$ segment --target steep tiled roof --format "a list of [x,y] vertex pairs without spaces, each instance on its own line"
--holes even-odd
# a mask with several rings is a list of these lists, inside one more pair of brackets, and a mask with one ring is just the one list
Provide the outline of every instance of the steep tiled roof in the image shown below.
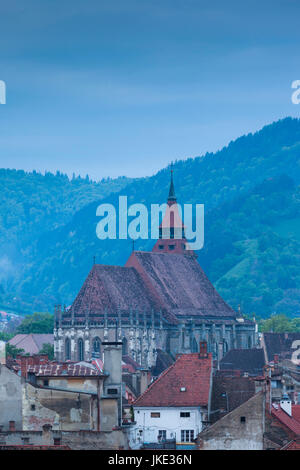
[[210,353],[207,358],[199,358],[199,354],[184,354],[178,357],[174,364],[173,364],[158,377],[134,403],[135,406],[148,407],[200,406],[207,406],[210,392],[211,382],[212,358]]
[[28,366],[27,372],[39,376],[46,376],[50,377],[59,376],[72,376],[76,377],[91,376],[102,376],[101,372],[95,367],[89,367],[78,364],[70,363],[58,364],[54,364],[48,363],[50,364],[36,365]]
[[269,362],[274,360],[274,355],[279,354],[281,359],[290,359],[293,352],[292,347],[293,342],[300,339],[300,333],[263,333],[263,341],[266,349],[267,357]]
[[217,372],[213,379],[212,396],[211,408],[212,412],[212,420],[215,421],[225,414],[232,411],[252,397],[255,393],[255,382],[249,377],[224,377],[220,371]]
[[224,301],[217,292],[194,257],[189,255],[148,252],[134,252],[132,256],[128,259],[127,265],[135,266],[143,276],[147,278],[165,305],[177,316],[209,315],[227,317],[236,317],[236,312],[230,307]]
[[224,356],[220,362],[220,370],[239,370],[243,372],[248,372],[249,374],[258,376],[263,374],[263,368],[265,364],[264,353],[262,348],[257,349],[254,348],[250,349],[232,349]]
[[275,417],[290,430],[297,436],[300,436],[300,405],[292,405],[292,416],[289,416],[280,406],[276,405],[273,404],[271,411],[272,415]]
[[9,343],[19,349],[23,349],[26,353],[33,354],[37,354],[42,348],[44,344],[48,343],[53,344],[54,340],[53,334],[18,334],[12,338]]
[[130,268],[117,266],[94,265],[69,311],[68,314],[74,313],[75,316],[84,318],[87,313],[91,313],[95,315],[103,316],[105,311],[109,312],[113,312],[117,315],[117,311],[128,313],[131,311],[148,312],[161,310],[162,306],[145,285],[143,281],[134,268]]

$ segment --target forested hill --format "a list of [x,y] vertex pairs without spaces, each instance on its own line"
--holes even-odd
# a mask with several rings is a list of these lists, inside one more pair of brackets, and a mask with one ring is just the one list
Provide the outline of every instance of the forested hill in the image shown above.
[[[266,316],[273,312],[282,312],[294,316],[300,314],[300,219],[299,215],[300,203],[300,120],[288,118],[267,126],[258,132],[241,137],[217,153],[182,161],[176,161],[174,165],[174,179],[177,198],[180,203],[205,203],[205,246],[198,254],[199,262],[224,298],[236,309],[239,303],[245,313]],[[65,223],[43,234],[27,246],[27,262],[23,269],[19,269],[17,275],[7,280],[2,293],[3,303],[22,306],[32,310],[52,309],[55,302],[70,304],[91,267],[94,254],[98,263],[113,264],[124,264],[131,251],[130,240],[103,241],[97,240],[95,230],[97,222],[96,211],[99,201],[92,202],[82,207]],[[128,195],[129,203],[142,202],[147,204],[164,202],[168,193],[170,172],[168,167],[151,177],[138,179],[102,200],[117,205],[119,195]],[[153,241],[136,241],[136,249],[151,249]]]

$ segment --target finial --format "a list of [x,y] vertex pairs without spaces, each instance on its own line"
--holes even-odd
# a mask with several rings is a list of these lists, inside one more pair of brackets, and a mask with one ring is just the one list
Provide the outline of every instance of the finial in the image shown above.
[[170,187],[169,192],[168,201],[176,201],[176,197],[175,192],[173,178],[173,161],[171,164],[171,176]]

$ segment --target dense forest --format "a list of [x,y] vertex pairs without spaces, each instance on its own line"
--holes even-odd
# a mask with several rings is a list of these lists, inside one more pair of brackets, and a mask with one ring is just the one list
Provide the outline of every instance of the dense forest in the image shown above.
[[[240,305],[244,314],[264,317],[282,313],[294,318],[300,315],[300,119],[286,118],[265,127],[258,132],[241,137],[216,153],[174,162],[174,180],[178,203],[203,203],[205,207],[205,235],[204,248],[197,253],[199,262],[224,299],[236,309]],[[165,202],[169,187],[170,171],[169,167],[150,177],[131,180],[123,178],[96,183],[87,179],[70,179],[64,175],[41,175],[8,170],[0,170],[1,191],[7,202],[1,201],[1,259],[0,302],[3,307],[24,313],[36,311],[52,311],[55,303],[70,304],[74,298],[92,265],[94,255],[97,263],[112,264],[124,264],[132,249],[131,240],[99,240],[96,236],[96,210],[100,202],[109,202],[118,207],[118,195],[127,195],[129,204],[136,202],[147,204]],[[154,240],[138,240],[135,245],[136,249],[151,249]]]

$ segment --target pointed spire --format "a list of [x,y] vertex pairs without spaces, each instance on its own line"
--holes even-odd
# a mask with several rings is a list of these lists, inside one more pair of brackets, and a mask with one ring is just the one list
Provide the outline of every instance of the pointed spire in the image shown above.
[[171,163],[171,179],[169,193],[168,198],[168,202],[175,202],[177,201],[175,193],[173,178],[173,163]]

